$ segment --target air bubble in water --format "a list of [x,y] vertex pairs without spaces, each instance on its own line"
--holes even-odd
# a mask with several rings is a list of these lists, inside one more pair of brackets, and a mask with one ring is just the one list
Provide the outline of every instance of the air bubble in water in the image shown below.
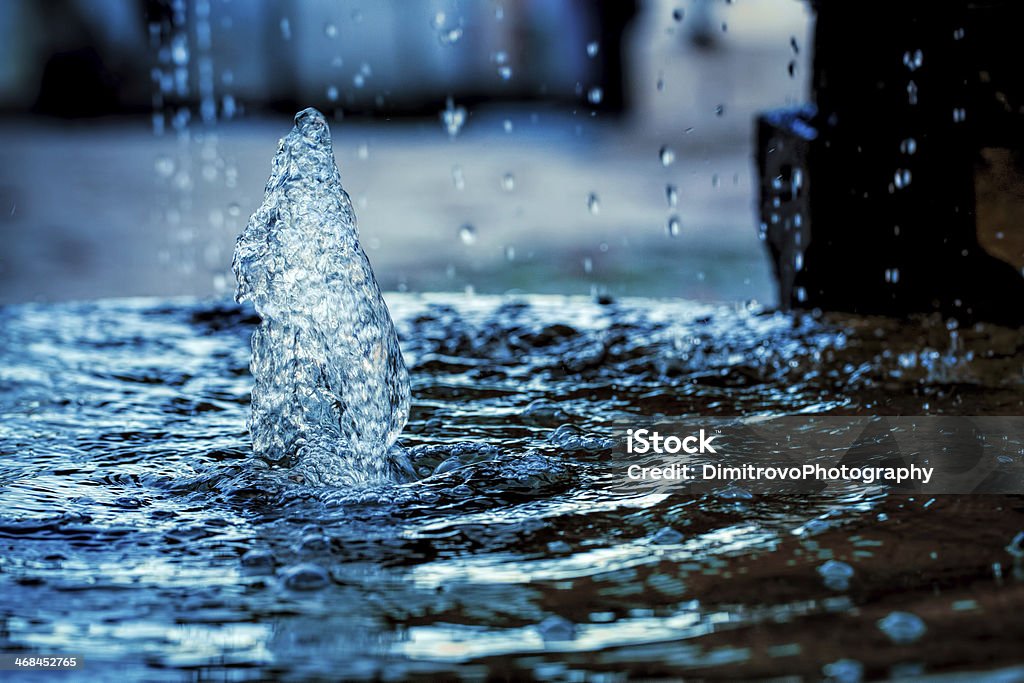
[[600,212],[600,202],[599,198],[594,192],[588,194],[587,201],[587,206],[590,213],[596,215]]
[[670,184],[666,186],[666,199],[669,207],[674,208],[678,205],[678,191],[675,185]]
[[668,219],[667,228],[667,232],[670,237],[675,237],[679,235],[681,231],[681,222],[679,216],[673,215]]
[[588,43],[586,48],[587,54],[590,58],[596,57],[599,52],[599,44],[597,41],[593,41]]
[[466,223],[459,228],[458,235],[463,244],[467,245],[471,245],[475,243],[477,238],[477,233],[476,229],[472,224]]
[[667,167],[673,164],[676,157],[675,152],[670,146],[662,146],[659,151],[659,158],[663,166]]
[[590,103],[595,104],[600,104],[603,98],[603,92],[602,88],[598,87],[592,87],[588,92],[588,99]]
[[502,189],[507,192],[512,192],[515,188],[515,176],[511,173],[506,173],[502,178]]

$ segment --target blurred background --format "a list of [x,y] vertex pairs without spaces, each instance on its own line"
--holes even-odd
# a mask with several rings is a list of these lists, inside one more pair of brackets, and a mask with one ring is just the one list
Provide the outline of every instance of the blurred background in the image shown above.
[[350,0],[4,0],[0,10],[0,303],[149,295],[229,296],[234,289],[230,266],[234,239],[261,200],[277,140],[289,130],[294,111],[313,105],[328,114],[344,183],[355,203],[364,247],[385,290],[607,294],[775,302],[770,266],[758,236],[753,157],[754,112],[801,102],[808,72],[809,9],[801,0],[706,0],[591,2],[580,0],[423,0],[386,2]]

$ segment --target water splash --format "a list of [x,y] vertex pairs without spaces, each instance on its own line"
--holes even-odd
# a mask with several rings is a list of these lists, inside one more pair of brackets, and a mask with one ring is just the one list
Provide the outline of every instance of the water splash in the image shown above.
[[279,144],[263,201],[236,242],[233,267],[238,282],[236,300],[252,302],[262,321],[252,340],[252,373],[255,381],[249,425],[255,456],[269,465],[290,466],[292,477],[314,485],[346,485],[393,479],[404,465],[400,447],[393,447],[409,415],[409,381],[394,326],[366,255],[358,243],[355,213],[335,163],[329,129],[323,114],[309,107],[296,115],[294,128]]

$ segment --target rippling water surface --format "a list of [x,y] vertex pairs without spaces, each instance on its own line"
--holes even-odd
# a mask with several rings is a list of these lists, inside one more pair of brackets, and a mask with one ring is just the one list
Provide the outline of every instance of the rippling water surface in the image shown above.
[[[0,308],[0,647],[3,651],[84,654],[88,679],[391,678],[506,675],[550,679],[680,675],[760,677],[775,673],[853,680],[888,675],[1004,669],[1019,663],[1024,586],[1017,532],[1024,528],[1024,501],[1012,496],[952,496],[929,498],[846,492],[801,496],[630,494],[613,485],[625,466],[608,446],[613,422],[649,416],[827,414],[1021,414],[1022,405],[1021,333],[994,327],[955,328],[936,321],[796,317],[729,307],[638,300],[601,304],[581,299],[392,295],[389,299],[412,378],[412,416],[401,439],[422,479],[411,484],[355,489],[301,486],[278,471],[252,468],[246,425],[251,387],[249,338],[257,321],[251,311],[223,303],[141,300]],[[892,634],[917,627],[894,613],[916,615],[927,630],[903,642]],[[849,567],[853,575],[836,583],[831,559]]]

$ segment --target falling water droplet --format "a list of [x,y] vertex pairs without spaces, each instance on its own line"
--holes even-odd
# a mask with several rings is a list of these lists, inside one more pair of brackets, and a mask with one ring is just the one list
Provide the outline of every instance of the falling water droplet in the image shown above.
[[237,202],[233,202],[228,205],[228,214],[233,217],[239,216],[241,211],[240,206]]
[[337,36],[337,27],[332,23],[327,23],[324,28],[324,32],[325,36],[332,39]]
[[954,40],[958,41],[963,39],[965,35],[965,29],[961,27],[954,30],[953,36]]
[[463,244],[467,245],[471,245],[475,243],[477,238],[477,233],[476,229],[472,224],[466,223],[459,228],[458,235]]
[[589,257],[584,257],[582,261],[583,268],[585,273],[592,273],[593,269],[593,260]]
[[711,177],[711,181],[712,187],[716,189],[720,187],[720,177],[718,173],[713,173]]
[[512,192],[515,188],[515,176],[511,173],[507,173],[503,176],[501,185],[503,190],[507,192]]
[[587,55],[591,58],[596,57],[599,52],[599,44],[596,40],[588,43],[586,47]]
[[160,156],[155,161],[154,166],[156,173],[163,178],[169,178],[175,172],[175,163],[171,157],[167,156]]
[[290,23],[289,19],[286,17],[281,19],[279,24],[280,28],[281,35],[283,40],[288,41],[291,39],[291,30]]
[[725,111],[725,106],[724,104],[720,104],[715,107],[715,114],[720,117],[724,115]]
[[329,101],[336,102],[338,98],[339,94],[338,88],[333,85],[329,85],[326,90],[326,95]]
[[897,268],[890,268],[885,270],[885,282],[892,284],[898,284],[900,277],[900,270]]
[[368,145],[365,141],[358,146],[357,151],[357,157],[361,160],[367,160],[369,156],[369,150]]
[[596,215],[600,212],[600,202],[599,198],[595,193],[591,192],[587,198],[587,205],[588,209],[591,214]]
[[507,65],[501,65],[498,69],[498,74],[502,80],[507,81],[511,79],[512,75],[512,68]]
[[464,107],[460,106],[456,107],[451,96],[446,99],[446,107],[441,114],[441,119],[448,134],[452,138],[458,135],[464,125],[466,117],[466,111]]
[[790,46],[794,54],[799,54],[799,46],[797,40],[795,36],[791,36],[790,41]]
[[659,151],[659,156],[661,163],[665,168],[673,164],[675,160],[675,152],[670,146],[662,146]]
[[675,237],[679,235],[681,231],[681,222],[679,216],[673,215],[668,219],[667,228],[667,234],[671,237]]
[[910,80],[907,86],[908,102],[911,106],[917,105],[918,101],[918,87],[914,80]]
[[794,78],[795,76],[797,65],[795,60],[791,60],[788,64],[787,68],[788,74],[790,78]]
[[966,111],[963,107],[958,107],[953,109],[953,121],[957,123],[961,123],[965,121],[966,117]]
[[911,171],[907,169],[898,169],[894,175],[894,186],[898,189],[902,189],[910,185],[912,177]]
[[458,165],[452,166],[452,178],[454,187],[458,190],[463,190],[465,186],[465,180],[462,168]]
[[597,105],[602,101],[603,97],[603,92],[602,88],[598,87],[592,87],[588,92],[588,99],[590,103]]
[[678,191],[675,185],[670,184],[666,186],[666,199],[669,207],[674,208],[678,205]]
[[923,63],[923,55],[922,50],[918,49],[912,52],[910,51],[905,52],[903,56],[903,63],[911,72],[915,71],[921,67]]
[[664,79],[661,77],[659,77],[656,82],[656,89],[659,93],[663,91],[665,86]]
[[672,16],[675,22],[680,22],[684,19],[684,10],[681,8],[674,8],[672,14]]
[[505,119],[503,123],[503,128],[505,133],[511,133],[513,130],[513,122],[509,119]]
[[360,89],[364,87],[365,83],[365,77],[362,73],[358,73],[353,76],[353,83],[354,87]]
[[516,252],[514,246],[506,246],[504,249],[505,258],[509,261],[514,261],[516,256]]
[[900,149],[901,153],[908,155],[913,155],[916,153],[917,145],[915,138],[908,138],[901,141],[900,145]]

